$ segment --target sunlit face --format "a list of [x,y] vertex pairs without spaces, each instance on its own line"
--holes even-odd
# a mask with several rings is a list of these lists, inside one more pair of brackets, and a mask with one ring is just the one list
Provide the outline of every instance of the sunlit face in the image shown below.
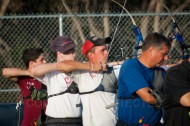
[[168,60],[168,51],[169,51],[167,46],[164,44],[163,45],[161,50],[159,50],[155,48],[154,49],[152,52],[152,57],[155,64],[155,66],[159,67],[160,66],[161,66],[164,61]]
[[94,56],[93,55],[94,62],[98,62],[107,63],[108,53],[107,47],[105,46],[96,46],[95,49],[94,54],[93,52]]
[[37,60],[33,63],[34,67],[41,64],[45,64],[46,62],[45,58],[44,60],[44,55],[42,53]]

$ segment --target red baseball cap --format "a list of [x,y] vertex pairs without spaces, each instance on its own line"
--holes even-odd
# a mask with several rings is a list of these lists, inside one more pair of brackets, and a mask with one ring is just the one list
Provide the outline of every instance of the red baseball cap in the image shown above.
[[103,38],[99,38],[95,36],[88,38],[85,42],[82,47],[83,54],[86,56],[86,54],[92,47],[106,45],[104,44],[109,44],[111,42],[111,38],[109,37]]

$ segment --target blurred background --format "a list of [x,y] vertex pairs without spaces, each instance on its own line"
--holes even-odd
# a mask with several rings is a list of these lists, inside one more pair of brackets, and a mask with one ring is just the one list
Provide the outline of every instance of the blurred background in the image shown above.
[[[58,36],[63,35],[70,36],[78,46],[77,47],[77,61],[86,61],[85,57],[81,54],[81,47],[86,38],[93,35],[100,37],[105,37],[109,36],[114,40],[112,44],[109,57],[109,61],[124,60],[134,57],[136,39],[135,34],[132,28],[132,22],[128,14],[117,4],[110,0],[63,0],[67,8],[66,10],[62,0],[0,0],[0,68],[13,67],[25,68],[21,58],[23,50],[30,47],[40,47],[44,49],[45,53],[45,57],[48,62],[54,62],[54,59],[49,48],[51,41]],[[172,28],[172,20],[170,14],[159,0],[117,0],[117,2],[124,6],[130,13],[134,19],[144,39],[149,32],[158,32],[168,37],[173,37]],[[188,45],[190,45],[190,5],[190,0],[168,0],[163,2],[171,11],[181,29],[184,41]],[[7,80],[1,75],[0,78],[0,103],[8,103],[17,102],[20,97],[20,91],[17,85]],[[173,63],[182,58],[180,44],[174,38],[172,41],[172,48],[170,52],[170,58],[167,63]]]
[[[121,8],[122,7],[110,0],[64,0],[64,5],[62,0],[0,0],[0,69],[7,67],[17,67],[25,69],[21,56],[24,50],[31,47],[39,47],[44,49],[47,62],[54,62],[55,60],[49,48],[51,41],[58,36],[64,35],[72,38],[77,45],[77,61],[87,61],[81,52],[81,46],[87,37],[95,35],[99,37],[107,37],[109,36],[114,40],[110,49],[109,61],[125,60],[134,57],[136,41],[137,42],[135,34],[133,30],[133,24],[129,14]],[[190,45],[190,0],[161,0],[164,4],[158,0],[117,0],[117,2],[124,6],[128,10],[135,21],[137,26],[141,32],[144,39],[149,32],[158,32],[168,37],[173,37],[173,31],[171,13],[172,13],[181,30],[184,41],[186,45]],[[20,110],[16,110],[16,103],[20,101],[21,97],[20,91],[17,84],[7,80],[0,74],[0,112],[1,116],[0,121],[0,126],[14,126],[21,117],[22,119],[22,113],[23,105],[21,105]],[[182,51],[184,47],[180,46],[180,43],[175,39],[171,39],[172,47],[169,55],[170,57],[167,63],[174,63],[182,58]],[[170,14],[163,5],[165,4],[171,12]],[[185,55],[189,55],[187,51]],[[11,121],[6,121],[11,119]]]

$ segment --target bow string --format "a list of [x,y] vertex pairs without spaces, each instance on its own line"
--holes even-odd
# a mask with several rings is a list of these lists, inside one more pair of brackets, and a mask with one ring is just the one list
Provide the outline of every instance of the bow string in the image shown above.
[[[65,0],[61,0],[63,5],[64,6],[66,10],[69,14],[74,16],[78,18],[76,19],[80,19],[78,15],[71,12],[69,8],[67,6],[65,2]],[[94,37],[95,35],[96,37],[96,35],[93,29],[89,26],[89,28],[92,32]],[[76,24],[78,23],[74,21]]]
[[182,33],[179,27],[179,26],[176,21],[173,15],[168,7],[160,0],[159,0],[170,15],[170,16],[172,20],[172,31],[175,38],[179,43],[180,45],[182,55],[182,59],[187,59],[189,56],[189,52],[187,46],[184,41],[183,36],[182,38]]
[[124,9],[122,10],[125,10],[130,17],[131,20],[133,25],[132,24],[132,28],[135,34],[136,40],[135,51],[134,55],[136,56],[134,57],[138,57],[138,50],[142,47],[140,46],[139,45],[141,41],[143,44],[143,37],[141,32],[139,28],[138,28],[134,19],[127,9],[122,5],[116,1],[114,0],[110,0],[117,4],[121,7]]

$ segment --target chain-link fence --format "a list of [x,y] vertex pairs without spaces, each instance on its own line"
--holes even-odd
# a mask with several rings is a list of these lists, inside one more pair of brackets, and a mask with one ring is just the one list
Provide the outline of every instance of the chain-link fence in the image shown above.
[[[44,49],[47,62],[53,62],[54,59],[49,48],[50,43],[56,36],[63,35],[70,36],[74,41],[77,45],[77,60],[80,61],[86,60],[84,56],[82,55],[81,50],[82,42],[83,44],[85,38],[93,34],[92,30],[96,36],[103,37],[110,36],[114,39],[110,53],[109,58],[110,61],[118,60],[122,60],[121,53],[125,59],[130,58],[134,56],[134,49],[136,41],[135,35],[132,29],[132,22],[128,14],[91,14],[89,15],[85,14],[81,14],[76,17],[72,15],[47,15],[25,16],[6,16],[0,17],[0,64],[1,68],[10,67],[14,67],[25,68],[21,58],[22,53],[26,48],[33,47],[40,47]],[[167,36],[172,36],[172,21],[168,13],[133,13],[132,15],[141,31],[144,38],[149,32],[159,32]],[[16,84],[5,79],[1,74],[0,79],[0,102],[15,102],[20,95],[19,89],[17,84]],[[178,13],[174,15],[176,20],[181,27],[181,30],[183,34],[183,37],[187,45],[189,45],[190,39],[189,35],[190,33],[190,13]],[[177,41],[173,40],[172,45],[169,62],[174,62],[180,59],[181,53],[180,46]],[[121,17],[115,36],[114,37],[114,33],[120,17]],[[123,49],[123,53],[121,52]]]

